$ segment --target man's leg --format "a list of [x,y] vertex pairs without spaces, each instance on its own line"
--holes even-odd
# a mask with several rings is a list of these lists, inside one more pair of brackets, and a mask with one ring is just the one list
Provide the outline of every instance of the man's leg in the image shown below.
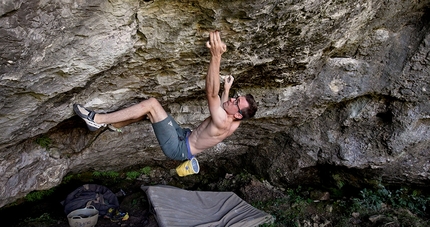
[[124,121],[111,124],[109,125],[111,125],[115,128],[118,129],[128,125],[132,123],[140,121],[144,119],[146,117],[144,116],[141,117],[136,119],[128,120]]
[[142,119],[147,115],[152,123],[155,123],[167,118],[167,114],[159,102],[155,98],[151,98],[134,105],[124,109],[114,112],[106,114],[95,113],[94,111],[89,110],[78,104],[74,104],[74,110],[86,123],[88,127],[91,131],[94,131],[101,127],[105,126],[107,124],[111,124],[115,127],[122,127],[131,123],[138,121]]
[[106,114],[99,113],[95,114],[94,121],[99,124],[115,124],[117,123],[123,126],[137,121],[141,119],[147,114],[152,123],[158,122],[164,119],[168,116],[164,109],[158,101],[154,98],[150,98],[139,103],[121,110]]

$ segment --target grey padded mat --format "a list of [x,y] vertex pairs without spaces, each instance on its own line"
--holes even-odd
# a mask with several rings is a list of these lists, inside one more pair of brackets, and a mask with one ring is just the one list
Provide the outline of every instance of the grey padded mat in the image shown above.
[[157,222],[160,227],[193,226],[220,226],[225,227],[229,226],[233,227],[246,226],[258,226],[265,223],[273,223],[274,219],[271,215],[264,212],[252,206],[244,201],[233,192],[192,191],[185,190],[169,186],[159,185],[161,186],[144,186],[140,187],[146,192],[150,204],[154,211]]

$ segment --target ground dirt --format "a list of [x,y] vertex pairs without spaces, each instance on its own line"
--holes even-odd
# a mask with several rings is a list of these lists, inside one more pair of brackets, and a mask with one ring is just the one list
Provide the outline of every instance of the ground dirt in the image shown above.
[[[28,202],[28,197],[0,209],[0,217],[3,221],[0,226],[5,227],[69,227],[69,223],[61,203],[66,198],[68,194],[84,184],[97,184],[105,186],[117,195],[121,195],[121,190],[126,194],[117,197],[120,204],[119,210],[130,217],[126,220],[112,220],[103,216],[99,216],[96,227],[110,227],[114,226],[129,227],[154,227],[158,226],[157,222],[150,210],[146,194],[141,188],[144,185],[168,185],[189,190],[216,191],[233,191],[237,194],[242,194],[241,198],[250,203],[257,199],[269,198],[273,197],[271,191],[264,187],[259,187],[254,183],[250,183],[251,178],[228,175],[214,179],[209,179],[201,180],[203,174],[194,175],[180,178],[171,171],[166,171],[162,168],[159,169],[153,168],[150,174],[142,175],[136,179],[131,180],[123,175],[118,176],[112,179],[106,176],[94,177],[94,172],[82,173],[74,176],[71,180],[58,186],[53,192],[43,198],[33,202]],[[241,187],[243,182],[254,184],[247,187]]]
[[[54,195],[48,199],[46,199],[33,203],[25,203],[0,210],[0,216],[3,221],[1,226],[6,227],[10,226],[11,227],[43,227],[70,227],[69,222],[63,210],[63,206],[60,204],[61,198]],[[146,198],[146,194],[140,188],[142,182],[137,181],[133,184],[128,184],[126,188],[123,189],[127,195],[118,197],[120,204],[119,210],[128,214],[128,220],[123,220],[117,219],[112,220],[103,216],[99,216],[96,226],[99,227],[119,227],[139,227],[143,226],[148,227],[154,227],[158,226],[154,216],[150,213],[148,204]]]
[[[5,227],[66,227],[70,226],[61,202],[73,191],[84,184],[97,184],[105,186],[118,195],[119,206],[120,211],[128,214],[128,220],[112,220],[103,216],[99,217],[96,227],[158,227],[157,221],[151,212],[145,192],[141,189],[141,185],[167,185],[189,190],[212,191],[231,191],[235,193],[245,201],[257,208],[270,214],[276,218],[275,223],[267,226],[273,227],[286,226],[346,226],[361,227],[388,226],[392,227],[409,226],[427,226],[430,215],[427,211],[419,217],[408,209],[396,209],[388,204],[380,203],[381,209],[376,212],[363,209],[363,202],[367,201],[368,205],[377,205],[378,194],[369,194],[371,200],[362,200],[361,207],[357,206],[352,197],[343,195],[335,199],[330,192],[309,187],[305,188],[285,189],[274,187],[264,180],[259,180],[254,176],[248,173],[216,175],[211,178],[202,174],[180,178],[160,168],[162,170],[152,169],[150,174],[144,174],[132,180],[122,175],[112,178],[104,176],[94,177],[94,172],[87,175],[83,173],[77,175],[78,177],[60,185],[48,195],[31,202],[28,197],[0,209],[0,226]],[[417,198],[424,198],[415,196],[412,205],[418,206]]]

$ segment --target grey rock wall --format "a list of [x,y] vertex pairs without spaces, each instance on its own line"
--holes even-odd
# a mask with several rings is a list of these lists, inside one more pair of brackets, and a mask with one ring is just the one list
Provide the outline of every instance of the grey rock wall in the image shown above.
[[167,161],[158,146],[148,120],[125,127],[122,134],[109,132],[105,129],[89,133],[82,121],[73,114],[72,103],[79,103],[98,111],[113,111],[133,104],[149,97],[156,97],[180,123],[187,127],[194,127],[208,115],[204,93],[204,80],[210,56],[204,45],[210,30],[220,30],[229,50],[223,55],[221,74],[235,76],[234,92],[254,94],[260,106],[255,119],[245,122],[233,136],[198,157],[203,166],[220,158],[254,157],[248,164],[276,184],[318,181],[318,175],[312,167],[325,165],[370,171],[377,178],[388,182],[424,184],[429,182],[429,146],[430,108],[429,104],[430,18],[429,1],[336,0],[322,1],[281,1],[277,0],[257,1],[165,1],[111,0],[81,1],[77,0],[19,1],[6,0],[0,3],[0,123],[2,130],[0,139],[0,207],[35,190],[49,189],[59,184],[66,174],[91,169],[103,170],[124,168],[128,166]]

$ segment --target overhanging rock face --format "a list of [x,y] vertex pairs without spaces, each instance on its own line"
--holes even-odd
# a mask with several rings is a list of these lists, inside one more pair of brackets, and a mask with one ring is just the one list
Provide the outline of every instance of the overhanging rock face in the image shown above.
[[194,0],[178,2],[156,0],[152,1],[7,1],[0,2],[0,125],[3,130],[0,139],[0,207],[35,190],[47,189],[58,185],[65,174],[90,169],[117,169],[136,164],[147,164],[166,159],[159,148],[148,120],[125,127],[122,135],[103,130],[89,132],[81,120],[73,114],[72,103],[79,103],[98,111],[114,111],[150,97],[156,97],[181,125],[192,128],[209,115],[204,93],[204,81],[210,57],[205,45],[210,30],[219,29],[229,50],[223,55],[221,74],[235,76],[234,92],[253,94],[260,105],[255,119],[243,123],[235,135],[198,157],[201,164],[222,157],[233,158],[239,155],[255,155],[249,166],[270,178],[274,184],[316,181],[318,175],[309,170],[318,165],[333,165],[371,171],[376,178],[391,182],[428,183],[430,166],[428,152],[430,144],[429,67],[430,60],[429,1],[399,1],[388,3],[376,0],[340,1],[235,1],[213,2]]

